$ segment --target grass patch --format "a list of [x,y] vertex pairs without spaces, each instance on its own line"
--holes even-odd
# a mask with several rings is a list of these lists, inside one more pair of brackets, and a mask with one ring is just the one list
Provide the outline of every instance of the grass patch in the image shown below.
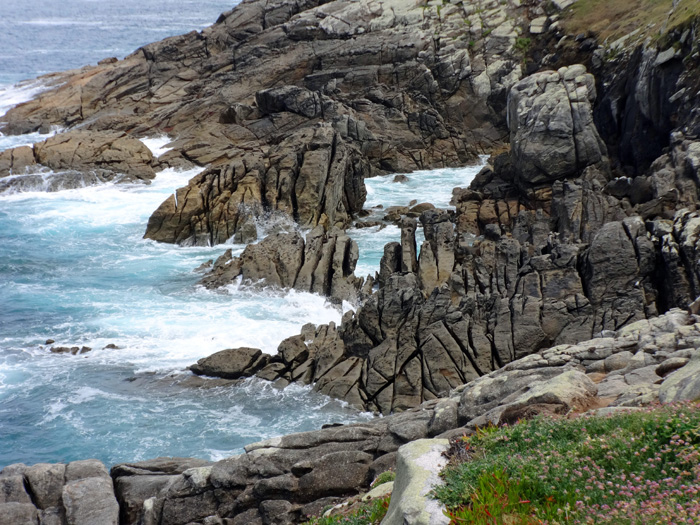
[[353,508],[345,514],[341,514],[325,517],[315,517],[304,523],[304,525],[379,525],[382,520],[385,516],[389,506],[390,500],[390,496],[376,499]]
[[571,420],[539,418],[491,431],[482,431],[458,441],[453,450],[458,457],[469,457],[466,461],[448,467],[442,474],[446,484],[434,491],[435,496],[446,505],[453,524],[608,524],[645,525],[663,523],[696,523],[700,514],[700,408],[696,405],[685,404],[653,408],[606,417],[584,416]]
[[700,2],[696,0],[680,0],[674,10],[672,0],[579,0],[570,7],[564,17],[564,23],[568,32],[574,34],[593,32],[598,35],[601,41],[607,40],[611,42],[634,31],[640,29],[640,37],[649,36],[658,37],[700,15]]

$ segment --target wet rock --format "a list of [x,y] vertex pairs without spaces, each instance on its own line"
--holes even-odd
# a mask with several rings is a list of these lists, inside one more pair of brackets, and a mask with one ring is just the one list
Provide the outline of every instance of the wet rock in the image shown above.
[[50,348],[50,352],[59,354],[68,353],[72,355],[84,354],[90,352],[92,348],[85,346],[79,347],[75,346],[71,347],[52,347]]
[[226,379],[238,379],[242,377],[250,377],[263,368],[269,362],[270,356],[257,349],[244,347],[233,349],[223,350],[205,358],[199,360],[196,364],[191,366],[190,370],[196,374],[216,377],[220,377]]
[[[25,146],[0,153],[0,190],[15,189],[30,189],[33,183],[38,187],[53,191],[113,180],[119,182],[148,181],[156,176],[152,166],[153,158],[151,152],[142,142],[123,133],[106,131],[92,132],[73,130],[52,136],[32,147]],[[41,173],[51,170],[56,173],[48,177]]]
[[211,271],[204,276],[199,283],[208,288],[222,287],[232,283],[240,277],[244,284],[269,286],[286,289],[293,289],[325,295],[335,299],[356,302],[364,281],[355,277],[354,272],[359,257],[358,244],[338,229],[326,232],[320,225],[309,232],[304,240],[298,232],[272,234],[259,243],[247,246],[240,257],[233,257],[230,249],[216,260]]

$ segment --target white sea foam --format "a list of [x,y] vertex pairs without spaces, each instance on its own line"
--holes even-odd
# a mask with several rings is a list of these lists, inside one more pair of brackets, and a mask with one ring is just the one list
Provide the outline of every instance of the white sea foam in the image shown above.
[[440,208],[448,208],[452,195],[453,187],[467,187],[489,158],[483,154],[475,165],[459,168],[447,168],[432,170],[422,170],[406,174],[408,181],[403,183],[393,182],[394,174],[366,179],[367,197],[365,207],[370,208],[381,205],[385,208],[389,206],[407,206],[412,199],[421,202],[429,202]]
[[17,105],[30,100],[43,91],[47,90],[47,86],[40,80],[32,80],[23,82],[9,86],[4,87],[0,86],[0,116],[4,116],[9,109]]
[[52,18],[48,19],[35,19],[15,22],[20,25],[41,26],[96,26],[98,27],[104,24],[100,21],[90,21],[82,19]]
[[37,132],[21,135],[3,135],[0,132],[0,151],[1,151],[22,146],[30,146],[38,142],[43,141],[59,132],[60,128],[55,127],[48,133],[44,134]]
[[157,137],[140,139],[142,143],[147,146],[152,153],[156,158],[171,150],[172,148],[165,147],[172,141],[169,137],[165,136],[161,136]]

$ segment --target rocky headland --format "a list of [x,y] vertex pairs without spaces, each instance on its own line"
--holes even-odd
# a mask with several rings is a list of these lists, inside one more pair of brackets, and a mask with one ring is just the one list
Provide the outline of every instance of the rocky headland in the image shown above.
[[[207,167],[154,211],[144,237],[184,245],[215,245],[230,239],[256,241],[255,220],[269,212],[286,215],[308,234],[291,228],[249,245],[238,258],[224,252],[200,282],[211,289],[237,282],[314,292],[356,304],[339,325],[305,326],[299,335],[283,340],[273,357],[251,348],[226,349],[192,366],[194,373],[233,379],[255,376],[284,385],[297,381],[363,409],[386,415],[368,423],[332,427],[249,445],[245,453],[216,463],[170,458],[113,466],[110,478],[97,463],[6,467],[0,474],[0,523],[245,524],[296,523],[367,488],[376,475],[394,466],[400,446],[427,437],[447,438],[541,413],[561,414],[700,398],[698,303],[700,292],[700,81],[699,14],[686,2],[674,2],[666,16],[622,35],[624,18],[595,30],[571,33],[589,0],[542,2],[536,0],[296,2],[250,0],[223,14],[212,27],[146,46],[125,58],[50,77],[55,86],[0,118],[2,133],[26,133],[54,126],[68,130],[32,147],[16,148],[0,155],[0,188],[21,184],[22,176],[47,169],[79,174],[80,184],[115,178],[149,180],[160,167]],[[471,163],[484,151],[492,156],[470,187],[453,190],[453,209],[393,210],[391,220],[401,226],[401,241],[386,245],[378,274],[365,280],[354,275],[359,249],[344,230],[363,215],[366,176]],[[158,134],[171,136],[170,152],[155,159],[137,139]],[[419,226],[426,241],[415,243]]]

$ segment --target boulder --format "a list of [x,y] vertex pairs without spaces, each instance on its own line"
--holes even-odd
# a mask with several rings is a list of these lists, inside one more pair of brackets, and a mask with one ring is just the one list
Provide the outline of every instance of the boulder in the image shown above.
[[574,65],[554,71],[545,71],[529,76],[512,87],[508,99],[508,119],[512,144],[511,154],[518,179],[526,184],[537,184],[575,176],[588,166],[604,163],[608,151],[593,122],[592,104],[596,96],[594,77],[581,65]]
[[195,364],[190,367],[190,370],[197,375],[204,375],[229,379],[238,379],[244,377],[250,377],[260,370],[269,362],[270,356],[262,353],[260,349],[242,347],[240,348],[223,350],[209,356],[201,359]]
[[[108,181],[125,182],[143,181],[147,182],[156,177],[152,165],[154,159],[149,149],[139,140],[130,136],[123,132],[72,130],[51,137],[31,147],[24,146],[0,153],[0,190],[13,189],[44,189],[51,191],[76,187]],[[53,170],[53,174],[46,176],[47,170]]]
[[443,454],[449,447],[449,441],[445,439],[420,439],[402,446],[399,450],[397,458],[396,478],[389,508],[386,517],[381,522],[385,525],[446,525],[451,521],[444,513],[444,507],[438,502],[429,496],[434,487],[443,483],[439,475],[440,471],[447,465],[447,459]]
[[663,403],[667,403],[685,401],[696,401],[700,399],[700,351],[696,350],[692,357],[686,365],[667,376],[661,385],[659,393],[659,400]]
[[119,506],[115,498],[112,480],[106,476],[79,479],[67,482],[62,491],[62,501],[65,509],[67,525],[84,525],[96,523],[107,525],[119,525]]
[[29,467],[24,473],[27,484],[33,495],[34,502],[39,509],[46,509],[52,507],[61,506],[62,492],[65,480],[65,470],[66,466],[63,464],[49,464],[41,463]]

